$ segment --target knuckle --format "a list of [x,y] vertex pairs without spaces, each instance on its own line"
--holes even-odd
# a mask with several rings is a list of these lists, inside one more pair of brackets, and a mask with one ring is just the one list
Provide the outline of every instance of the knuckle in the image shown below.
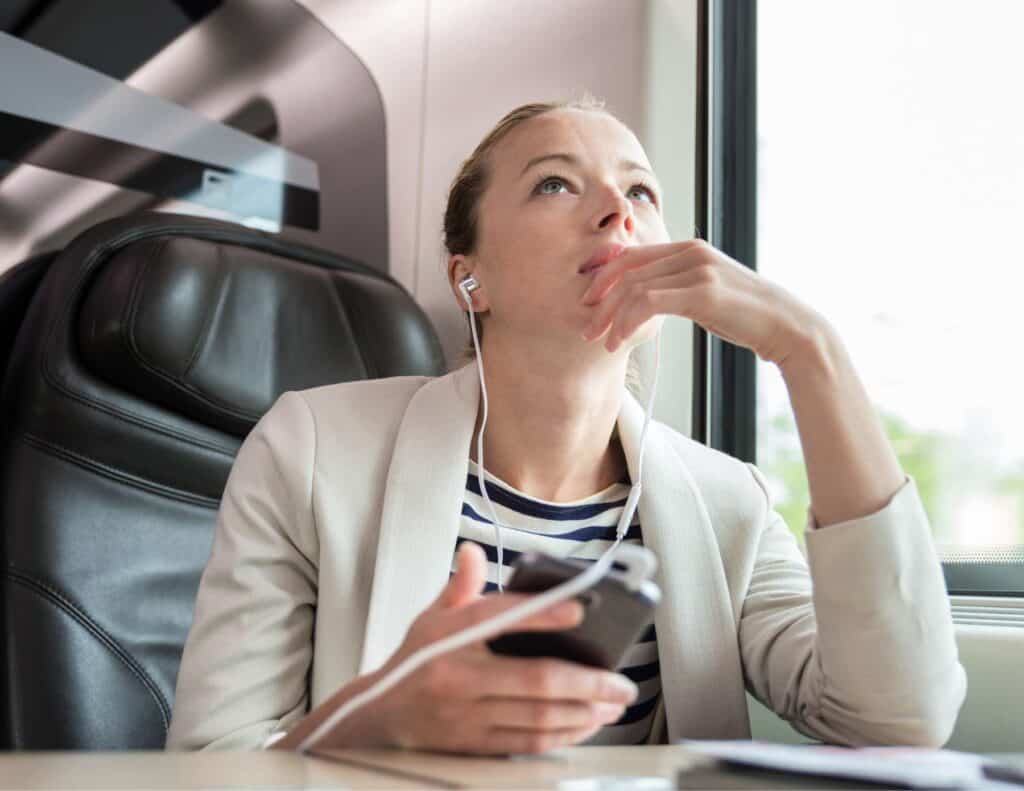
[[719,288],[721,281],[720,273],[716,271],[713,267],[705,266],[697,270],[697,275],[698,285],[706,292],[713,295]]
[[701,299],[705,307],[711,309],[715,309],[719,304],[721,297],[721,292],[717,285],[710,283],[701,288]]
[[697,262],[695,269],[701,279],[705,282],[713,282],[717,280],[719,275],[715,261],[712,257],[703,256]]

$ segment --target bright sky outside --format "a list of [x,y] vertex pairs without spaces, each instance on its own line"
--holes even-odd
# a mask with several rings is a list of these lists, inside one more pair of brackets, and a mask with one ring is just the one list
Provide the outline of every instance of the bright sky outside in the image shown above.
[[[840,330],[874,401],[920,430],[938,429],[959,436],[970,435],[982,461],[999,467],[1024,459],[1024,361],[1014,352],[1024,310],[1024,253],[1017,232],[1024,223],[1024,103],[1019,79],[1024,72],[1024,1],[984,0],[970,4],[916,0],[771,0],[758,6],[759,195],[758,269],[819,309]],[[759,364],[759,399],[773,413],[787,409],[784,385],[772,366]]]

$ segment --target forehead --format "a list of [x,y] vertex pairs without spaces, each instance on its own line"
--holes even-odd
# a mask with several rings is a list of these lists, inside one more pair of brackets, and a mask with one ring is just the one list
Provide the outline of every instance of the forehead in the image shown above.
[[511,131],[492,150],[492,163],[495,178],[499,180],[518,178],[524,166],[531,158],[552,153],[571,153],[586,161],[616,163],[621,159],[630,159],[650,167],[645,152],[633,132],[615,118],[600,112],[576,110],[556,110],[525,121]]

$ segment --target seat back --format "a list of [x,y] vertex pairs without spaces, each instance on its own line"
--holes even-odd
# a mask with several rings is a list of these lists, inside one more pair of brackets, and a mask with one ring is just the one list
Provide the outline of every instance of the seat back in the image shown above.
[[0,521],[4,566],[0,591],[6,641],[0,677],[0,726],[14,749],[162,749],[171,712],[177,671],[202,570],[208,558],[219,500],[236,452],[248,431],[281,393],[329,383],[401,375],[443,374],[443,354],[429,320],[399,283],[368,266],[226,223],[152,212],[105,222],[77,237],[52,262],[19,329],[0,398],[6,423],[0,444]]
[[57,254],[50,252],[34,256],[6,270],[0,277],[0,384],[2,384],[7,364],[16,336],[29,305],[45,273]]

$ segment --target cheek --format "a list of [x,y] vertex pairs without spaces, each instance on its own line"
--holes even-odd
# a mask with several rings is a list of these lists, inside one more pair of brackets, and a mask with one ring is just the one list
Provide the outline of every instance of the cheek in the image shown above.
[[642,237],[648,239],[651,244],[663,243],[671,241],[671,237],[664,222],[664,218],[653,210],[650,211],[651,218],[644,223],[642,227],[645,232]]

